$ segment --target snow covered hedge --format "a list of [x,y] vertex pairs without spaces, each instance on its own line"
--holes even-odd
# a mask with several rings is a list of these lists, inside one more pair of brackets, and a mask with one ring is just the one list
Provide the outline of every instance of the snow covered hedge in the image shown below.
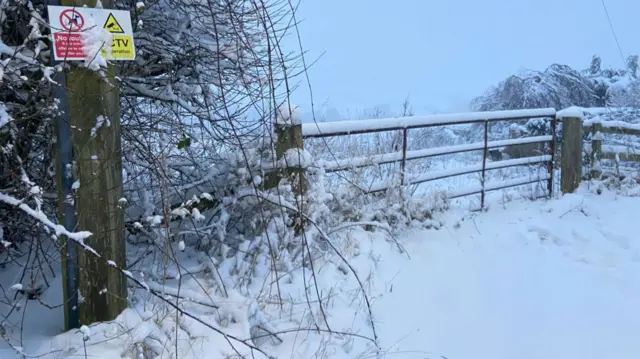
[[[128,251],[125,273],[129,278],[130,306],[138,312],[125,311],[113,326],[108,323],[105,338],[135,329],[137,334],[125,345],[116,341],[120,354],[151,358],[175,349],[180,339],[197,340],[190,333],[206,333],[226,355],[266,352],[290,335],[309,335],[324,351],[327,338],[339,332],[335,347],[348,347],[355,337],[370,342],[373,353],[379,350],[364,282],[349,265],[349,252],[356,248],[351,233],[369,233],[377,239],[394,241],[388,222],[400,226],[431,216],[430,207],[416,202],[394,207],[384,198],[376,198],[377,208],[355,191],[327,191],[323,172],[309,169],[309,189],[300,198],[287,183],[265,190],[263,165],[274,161],[272,125],[282,105],[287,104],[290,61],[272,41],[288,25],[294,6],[283,1],[257,2],[240,0],[207,2],[172,0],[138,4],[131,1],[116,2],[118,8],[132,10],[138,57],[135,62],[119,63],[125,198],[120,201],[126,212]],[[38,300],[59,288],[58,245],[63,234],[80,242],[87,232],[69,233],[55,223],[57,210],[55,121],[58,109],[52,95],[52,74],[76,63],[50,67],[50,41],[44,4],[9,0],[0,3],[0,168],[0,243],[13,247],[1,253],[19,273],[11,284],[0,282],[8,304],[0,322],[0,336],[19,353],[25,350],[20,322],[14,320],[27,300]],[[356,296],[369,310],[355,311],[369,332],[354,335],[346,324],[335,330],[328,322],[326,290],[333,291],[335,283],[320,283],[316,273],[331,268],[360,289]],[[86,326],[80,331],[68,333],[43,351],[58,349],[65,355],[75,355],[101,336],[98,328]],[[309,312],[288,322],[286,328],[272,324],[287,306],[298,308],[302,302]],[[296,292],[286,286],[300,284],[299,277],[306,284]]]

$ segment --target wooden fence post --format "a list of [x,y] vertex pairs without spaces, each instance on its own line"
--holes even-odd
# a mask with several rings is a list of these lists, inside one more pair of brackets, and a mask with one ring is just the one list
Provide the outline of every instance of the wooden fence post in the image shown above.
[[602,173],[600,164],[600,160],[602,155],[602,124],[598,122],[592,124],[591,131],[591,143],[590,166],[590,178],[599,178]]
[[[276,163],[281,164],[278,166],[286,166],[283,168],[277,168],[274,172],[268,173],[265,177],[265,189],[277,187],[281,180],[286,178],[290,180],[293,187],[294,193],[299,195],[304,193],[306,189],[304,156],[303,149],[304,149],[302,131],[302,124],[288,124],[276,123],[274,127],[276,138],[275,147]],[[298,149],[297,153],[289,151],[293,149]],[[288,151],[289,154],[284,158]]]
[[[99,257],[77,246],[77,273],[66,275],[77,275],[77,293],[66,292],[66,296],[75,296],[79,307],[70,309],[78,312],[78,325],[87,325],[97,322],[111,321],[127,308],[127,279],[125,275],[108,264],[105,260],[112,260],[122,268],[126,268],[126,246],[124,213],[120,201],[124,196],[123,191],[119,83],[116,79],[116,67],[112,63],[101,74],[82,67],[72,67],[66,74],[66,88],[68,99],[68,116],[71,129],[71,140],[78,184],[75,199],[75,208],[77,215],[77,230],[94,233],[83,242],[98,253]],[[97,0],[61,0],[59,5],[95,8]],[[115,0],[102,0],[102,5],[106,9],[115,7]],[[70,326],[74,324],[69,321],[72,317],[67,313],[65,325]]]
[[582,119],[579,117],[565,117],[561,118],[563,134],[562,152],[561,173],[561,189],[562,193],[572,193],[577,189],[580,183],[582,172]]
[[408,137],[407,135],[408,129],[404,127],[403,132],[402,154],[401,168],[401,172],[400,174],[401,176],[400,185],[404,187],[405,181],[406,161],[407,149]]

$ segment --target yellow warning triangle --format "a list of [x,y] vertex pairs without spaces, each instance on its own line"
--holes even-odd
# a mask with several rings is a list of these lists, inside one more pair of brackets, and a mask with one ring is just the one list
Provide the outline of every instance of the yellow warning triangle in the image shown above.
[[112,13],[109,13],[109,14],[106,21],[104,25],[104,28],[108,31],[112,33],[124,33],[123,29],[122,28]]

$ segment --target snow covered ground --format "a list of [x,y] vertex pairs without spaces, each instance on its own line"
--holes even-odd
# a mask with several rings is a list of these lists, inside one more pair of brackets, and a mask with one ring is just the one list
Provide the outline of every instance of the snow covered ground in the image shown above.
[[637,275],[640,268],[640,247],[634,228],[640,205],[640,198],[618,196],[608,191],[599,196],[582,189],[581,193],[546,202],[518,202],[481,214],[440,231],[412,233],[403,243],[413,257],[413,261],[402,261],[398,255],[388,254],[378,271],[381,283],[385,283],[386,294],[374,305],[382,331],[383,347],[389,348],[389,357],[415,358],[637,358],[640,354],[640,344],[636,337],[640,327],[640,280]]
[[[547,359],[636,358],[640,356],[640,342],[636,339],[640,328],[640,247],[634,228],[640,209],[640,191],[634,189],[622,195],[606,189],[597,195],[597,185],[584,185],[578,193],[547,201],[515,201],[504,204],[495,203],[487,213],[471,213],[455,207],[438,219],[445,225],[439,230],[410,230],[397,236],[404,254],[393,241],[384,240],[383,235],[355,229],[338,244],[360,279],[368,295],[382,358],[443,358],[454,359],[543,358]],[[271,329],[280,332],[277,340],[263,340],[255,344],[277,358],[374,358],[377,350],[365,337],[373,338],[367,307],[357,282],[341,261],[326,260],[317,271],[318,288],[324,301],[327,322],[308,316],[308,311],[318,304],[305,302],[303,281],[312,278],[295,269],[289,281],[282,280],[280,289],[289,300],[282,306],[269,304],[266,299],[259,304]],[[47,309],[30,300],[27,308],[10,316],[15,324],[24,323],[24,331],[8,333],[15,346],[23,335],[25,353],[43,358],[84,358],[85,344],[88,358],[106,358],[133,357],[130,347],[145,336],[154,338],[160,348],[163,341],[177,347],[178,358],[232,358],[229,344],[223,337],[190,318],[182,317],[177,330],[171,312],[157,313],[151,302],[140,303],[112,324],[92,326],[89,340],[84,344],[82,331],[74,331],[59,336],[61,317],[59,309]],[[184,307],[198,313],[203,321],[213,324],[216,310],[191,303],[183,303]],[[231,295],[228,300],[239,312],[232,315],[248,315],[250,305]],[[250,330],[229,322],[226,331],[245,339]],[[50,289],[43,298],[44,303],[59,304],[60,294]],[[15,275],[4,271],[1,282],[5,291],[15,282]],[[7,348],[0,352],[2,358],[19,358],[15,351]],[[320,332],[299,329],[313,326],[319,324]],[[327,328],[343,334],[325,334]],[[159,357],[170,358],[167,351]]]

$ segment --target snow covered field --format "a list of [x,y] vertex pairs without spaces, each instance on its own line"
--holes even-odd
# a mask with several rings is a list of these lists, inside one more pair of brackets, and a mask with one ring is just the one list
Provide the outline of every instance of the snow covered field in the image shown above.
[[403,244],[413,256],[413,261],[403,261],[390,255],[379,269],[381,283],[385,283],[386,293],[377,304],[384,348],[389,348],[389,357],[418,358],[635,358],[640,355],[640,345],[635,337],[640,329],[640,281],[637,274],[640,269],[640,247],[633,228],[640,201],[638,197],[622,197],[610,192],[597,196],[583,189],[581,193],[548,202],[518,202],[481,214],[441,231],[412,233]]
[[[359,277],[368,296],[382,358],[446,358],[450,359],[541,358],[549,359],[594,358],[637,358],[640,354],[640,343],[636,338],[640,328],[640,276],[640,244],[635,235],[635,221],[640,210],[640,191],[635,187],[623,194],[593,185],[580,188],[579,193],[548,201],[519,200],[491,207],[487,213],[472,213],[454,207],[438,219],[443,225],[440,230],[408,230],[397,236],[398,242],[386,240],[383,234],[354,229],[337,244]],[[278,332],[277,339],[266,338],[255,345],[278,358],[374,358],[377,350],[368,338],[373,338],[367,307],[357,282],[342,262],[333,259],[318,260],[316,280],[327,321],[321,320],[316,301],[306,302],[303,287],[312,277],[296,268],[280,286],[285,302],[282,308],[269,302],[267,292],[258,305],[264,313],[268,331]],[[167,346],[160,358],[170,358],[169,350],[177,350],[179,358],[233,358],[229,341],[191,318],[182,316],[175,327],[175,312],[156,310],[152,301],[142,302],[122,315],[115,323],[92,326],[86,343],[80,330],[49,339],[60,332],[61,310],[44,308],[35,301],[27,301],[27,309],[11,315],[12,323],[24,322],[24,332],[5,333],[16,347],[22,334],[26,354],[43,358],[75,358],[87,356],[93,358],[117,358],[132,354],[131,346],[147,337],[146,345]],[[251,315],[241,297],[225,299],[226,314],[196,303],[207,296],[185,280],[183,293],[193,301],[180,303],[210,324],[217,315],[244,316]],[[228,321],[226,331],[244,339],[249,335],[249,329]],[[41,298],[50,304],[60,303],[60,294],[51,289]],[[1,280],[5,290],[18,280],[7,272]],[[2,358],[22,357],[5,346]],[[241,344],[234,343],[241,353],[249,353]],[[303,330],[317,325],[320,330]],[[327,334],[328,327],[337,334]]]

